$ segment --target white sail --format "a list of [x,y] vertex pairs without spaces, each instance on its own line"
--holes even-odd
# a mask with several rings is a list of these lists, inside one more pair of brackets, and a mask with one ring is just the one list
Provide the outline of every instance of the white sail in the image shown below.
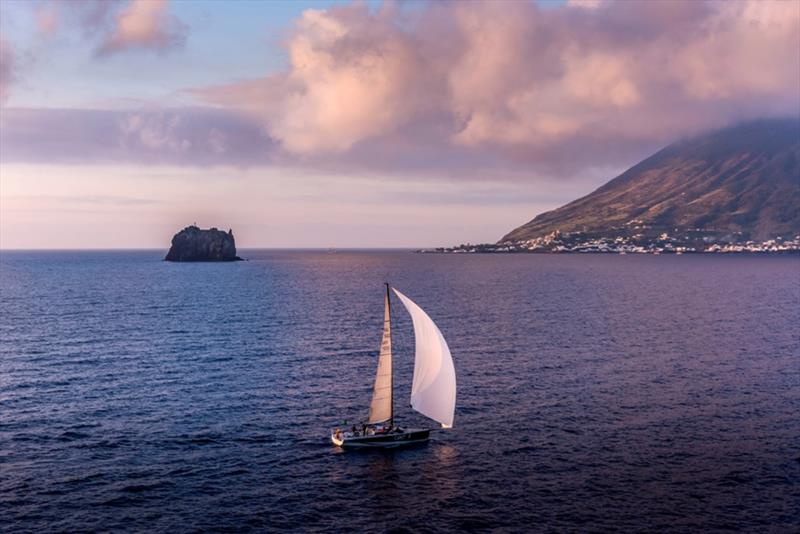
[[385,298],[385,309],[383,334],[378,361],[378,367],[374,384],[373,396],[371,402],[368,423],[372,424],[385,422],[392,417],[392,365],[391,332],[389,300],[388,291]]
[[407,297],[397,290],[393,289],[411,316],[414,328],[416,347],[415,362],[411,396],[411,404],[413,409],[438,422],[445,428],[452,428],[454,415],[456,394],[456,380],[454,367],[449,348],[439,329],[427,314],[417,305]]

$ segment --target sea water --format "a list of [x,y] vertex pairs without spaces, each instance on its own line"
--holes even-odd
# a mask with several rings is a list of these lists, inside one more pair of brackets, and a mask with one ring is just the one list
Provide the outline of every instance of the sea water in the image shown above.
[[[394,528],[417,530],[496,529],[506,531],[771,529],[800,530],[800,258],[756,256],[436,255],[394,251],[242,251],[247,262],[180,264],[162,262],[163,251],[0,253],[0,529],[4,531],[163,531],[300,529],[382,531]],[[428,446],[393,451],[343,452],[330,444],[329,429],[362,421],[367,414],[382,326],[384,282],[392,283],[430,313],[450,344],[459,381],[455,428],[434,433]],[[394,302],[395,410],[401,424],[427,424],[408,407],[413,365],[413,332],[404,308]]]

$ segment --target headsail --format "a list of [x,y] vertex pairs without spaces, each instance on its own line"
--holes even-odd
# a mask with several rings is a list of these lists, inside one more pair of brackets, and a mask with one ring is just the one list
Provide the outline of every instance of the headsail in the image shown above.
[[456,380],[454,367],[449,348],[439,329],[427,314],[416,304],[400,292],[392,288],[411,315],[414,329],[416,344],[415,362],[411,396],[411,404],[413,409],[438,422],[445,428],[452,428],[454,415],[456,394]]
[[384,422],[392,418],[392,361],[391,338],[391,329],[389,295],[388,288],[385,298],[385,306],[383,334],[378,361],[378,367],[375,380],[373,395],[370,407],[368,424],[372,424]]

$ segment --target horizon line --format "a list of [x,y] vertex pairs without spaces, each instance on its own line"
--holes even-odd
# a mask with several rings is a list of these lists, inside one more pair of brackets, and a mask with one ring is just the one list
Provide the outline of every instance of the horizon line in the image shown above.
[[[309,247],[280,247],[258,246],[256,247],[245,247],[237,248],[237,252],[243,251],[276,250],[319,251],[340,250],[344,251],[349,250],[413,250],[439,248],[435,246],[419,247],[421,246],[385,247],[359,246],[354,247],[350,246],[346,247],[325,246]],[[145,247],[85,248],[8,248],[0,247],[0,253],[5,252],[77,252],[105,251],[108,252],[118,251],[122,252],[127,251],[168,251],[169,247]]]

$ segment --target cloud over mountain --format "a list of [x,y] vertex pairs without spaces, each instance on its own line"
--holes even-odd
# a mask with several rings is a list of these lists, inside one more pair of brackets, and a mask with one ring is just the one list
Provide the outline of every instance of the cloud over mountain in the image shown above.
[[286,43],[290,63],[285,71],[254,80],[200,90],[199,94],[214,104],[239,108],[258,117],[284,150],[299,157],[368,162],[377,151],[387,151],[401,159],[433,144],[442,152],[489,152],[508,160],[557,169],[584,163],[617,164],[637,152],[682,135],[756,116],[798,113],[800,106],[800,4],[795,2],[607,2],[573,3],[549,10],[524,2],[433,3],[417,9],[404,9],[390,3],[375,11],[362,4],[303,12]]

